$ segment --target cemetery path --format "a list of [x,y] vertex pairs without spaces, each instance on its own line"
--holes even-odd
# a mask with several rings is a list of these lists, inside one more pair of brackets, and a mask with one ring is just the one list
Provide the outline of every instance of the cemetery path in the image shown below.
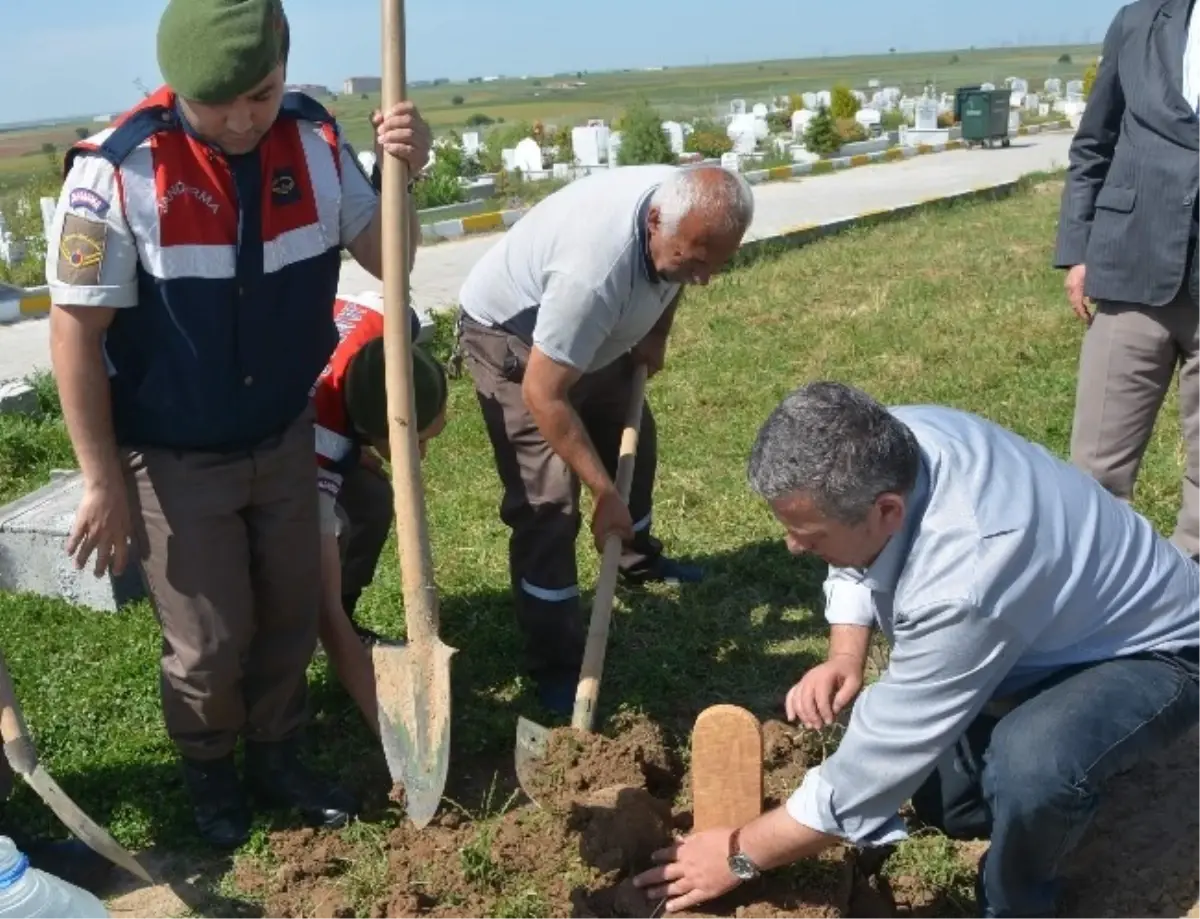
[[[959,150],[827,174],[755,186],[756,216],[747,238],[763,239],[803,224],[825,223],[871,211],[894,209],[933,198],[969,191],[981,186],[1015,180],[1029,173],[1066,167],[1071,134],[1063,132],[1014,138],[1010,148]],[[420,248],[412,276],[413,300],[425,310],[454,305],[459,287],[473,265],[500,238],[498,233]],[[0,327],[0,380],[22,377],[49,366],[47,319],[35,319]],[[382,284],[350,260],[343,263],[340,288],[343,293],[382,289]]]

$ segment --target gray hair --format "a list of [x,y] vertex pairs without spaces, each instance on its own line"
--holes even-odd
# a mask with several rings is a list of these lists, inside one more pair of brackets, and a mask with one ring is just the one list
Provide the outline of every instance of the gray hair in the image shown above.
[[753,219],[755,204],[752,188],[742,176],[721,167],[705,165],[697,167],[682,167],[659,185],[652,195],[651,204],[658,207],[663,228],[668,235],[675,233],[681,220],[698,207],[713,217],[712,227],[717,233],[741,236],[749,227]]
[[802,386],[785,397],[762,426],[753,445],[748,465],[749,486],[768,502],[797,491],[807,495],[822,514],[849,526],[861,523],[878,496],[886,492],[905,494],[914,486],[919,468],[919,447],[911,430],[873,398],[855,388],[836,382],[818,381]]

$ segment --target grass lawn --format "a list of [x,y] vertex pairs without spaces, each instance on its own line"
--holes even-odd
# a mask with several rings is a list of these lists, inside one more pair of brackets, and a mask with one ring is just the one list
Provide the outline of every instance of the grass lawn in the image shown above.
[[[1060,184],[1053,180],[1034,185],[1001,202],[961,204],[754,261],[687,295],[677,321],[666,370],[648,388],[661,439],[655,530],[672,553],[698,560],[709,570],[703,586],[618,594],[601,697],[602,720],[619,712],[647,716],[681,747],[700,708],[720,701],[747,706],[763,719],[782,719],[784,693],[825,651],[819,603],[823,565],[787,555],[778,526],[745,485],[745,460],[758,426],[786,392],[806,380],[836,377],[891,403],[936,402],[974,410],[1066,455],[1082,326],[1072,315],[1050,263]],[[483,798],[489,775],[509,773],[516,716],[543,717],[518,672],[519,645],[509,601],[505,531],[497,517],[498,484],[474,395],[465,376],[452,384],[449,429],[432,447],[423,472],[445,641],[455,648],[453,750],[449,794],[478,818],[440,858],[457,866],[478,897],[440,902],[476,905],[494,915],[535,915],[553,902],[536,869],[506,862],[490,845],[501,800]],[[126,844],[187,851],[192,844],[187,809],[158,711],[158,635],[148,607],[108,616],[37,597],[0,595],[3,648],[44,760],[68,793]],[[318,659],[312,666],[314,758],[361,790],[386,774],[359,716]],[[344,858],[329,881],[355,916],[391,904],[399,868],[386,857],[393,816],[345,830],[337,841]],[[39,423],[0,418],[0,486],[8,499],[71,458],[49,394],[49,415]],[[908,842],[895,862],[942,914],[971,915],[970,876],[953,846],[934,837]],[[1173,390],[1145,460],[1136,505],[1165,533],[1172,527],[1183,461]],[[209,878],[215,888],[254,903],[272,902],[252,878],[269,875],[289,858],[295,840],[264,825],[231,869],[225,864]],[[375,584],[360,604],[364,621],[385,632],[402,633],[401,586],[394,545],[388,544]],[[15,816],[32,828],[58,832],[54,819],[24,787],[11,805]],[[581,585],[594,585],[599,559],[580,539]],[[539,833],[536,813],[526,832]]]

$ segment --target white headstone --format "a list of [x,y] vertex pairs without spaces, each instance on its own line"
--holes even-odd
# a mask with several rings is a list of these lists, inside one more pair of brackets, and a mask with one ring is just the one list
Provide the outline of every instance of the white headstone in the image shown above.
[[682,125],[677,122],[669,121],[662,124],[662,128],[667,135],[673,152],[677,155],[684,153],[684,133]]
[[472,131],[468,131],[463,134],[462,139],[462,144],[463,152],[468,156],[475,156],[479,152],[480,144],[480,136],[478,132]]
[[900,99],[899,106],[903,116],[907,119],[911,119],[915,116],[916,99],[908,97]]
[[1052,96],[1057,96],[1062,94],[1062,81],[1058,78],[1050,78],[1045,81],[1043,89],[1046,94]]
[[1020,126],[1021,119],[1019,109],[1010,110],[1008,125],[1008,132],[1010,135],[1014,135],[1018,133]]
[[876,78],[868,79],[868,88],[875,89],[880,86],[880,80]]
[[607,150],[608,128],[600,126],[577,126],[572,128],[572,144],[577,162],[582,166],[598,166],[603,162]]
[[830,90],[822,90],[817,92],[817,105],[820,106],[830,107],[832,98]]
[[733,99],[730,104],[730,114],[736,116],[746,114],[746,104],[744,99]]
[[52,197],[43,197],[39,199],[42,217],[44,238],[50,239],[57,203],[56,199]]
[[814,111],[807,109],[801,109],[793,112],[791,118],[791,123],[793,134],[796,138],[801,138],[806,131],[809,123],[815,115]]
[[768,107],[761,103],[757,103],[752,108],[752,114],[756,117],[765,119],[769,112]]
[[1037,110],[1040,117],[1048,117],[1050,113],[1051,109],[1050,103],[1040,102],[1037,107]]
[[736,173],[740,171],[739,166],[739,155],[735,152],[727,152],[722,154],[720,163],[721,167],[729,171]]
[[554,179],[569,179],[573,168],[570,164],[557,162],[552,165],[552,174]]
[[919,131],[932,131],[937,130],[938,104],[935,100],[923,98],[916,102],[915,109],[915,129]]
[[504,171],[513,171],[516,167],[516,153],[515,149],[507,148],[501,151],[502,164]]
[[520,141],[515,149],[514,160],[515,168],[526,174],[543,172],[544,168],[541,149],[537,141],[531,138],[525,138]]
[[805,109],[815,110],[818,107],[817,94],[810,91],[802,94]]
[[1023,78],[1018,77],[1013,79],[1011,86],[1013,90],[1024,94],[1029,92],[1029,86],[1028,81]]
[[990,91],[995,89],[995,85],[990,82],[985,82],[981,84],[980,89],[986,91]]
[[1082,95],[1084,85],[1081,80],[1072,80],[1067,83],[1065,88],[1067,95],[1076,94]]
[[609,134],[607,140],[607,163],[610,168],[616,168],[619,164],[619,152],[622,141],[622,134],[618,130]]
[[1028,111],[1034,112],[1039,111],[1040,99],[1037,93],[1027,93],[1025,96],[1023,101],[1025,110]]
[[880,112],[870,108],[861,108],[855,115],[855,120],[869,132],[871,128],[880,124],[882,119]]

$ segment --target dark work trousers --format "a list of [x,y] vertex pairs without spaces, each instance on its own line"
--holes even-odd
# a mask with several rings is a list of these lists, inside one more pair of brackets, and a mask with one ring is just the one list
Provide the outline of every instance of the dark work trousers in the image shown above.
[[338,539],[342,562],[342,580],[341,591],[343,607],[347,615],[353,620],[357,603],[362,593],[373,581],[379,557],[389,535],[394,515],[393,489],[386,473],[357,464],[345,474],[337,499],[337,512],[340,521]]
[[316,647],[321,584],[318,510],[312,412],[310,407],[281,435],[251,450],[224,454],[161,449],[125,450],[126,482],[143,577],[162,629],[161,690],[166,730],[182,756],[199,760],[217,759],[233,751],[239,735],[256,742],[286,741],[307,721],[306,670]]
[[[521,382],[530,351],[528,344],[500,329],[490,329],[460,314],[460,346],[476,389],[503,490],[499,516],[511,531],[509,554],[511,584],[519,625],[525,636],[528,669],[535,678],[563,674],[578,675],[587,631],[579,596],[575,543],[581,527],[579,479],[544,439],[523,400]],[[610,475],[614,475],[632,386],[633,360],[627,356],[597,371],[583,376],[572,389],[571,400]],[[663,548],[650,534],[653,487],[657,460],[656,426],[649,405],[644,405],[629,503],[636,537],[622,555],[621,568],[627,569],[657,556]]]
[[1016,697],[1002,714],[986,711],[977,718],[911,799],[917,818],[957,839],[990,839],[990,847],[982,861],[976,885],[980,916],[1055,916],[1060,868],[1092,824],[1107,781],[1176,741],[1197,723],[1198,650],[1193,647],[1177,653],[1152,652],[1066,668]]

